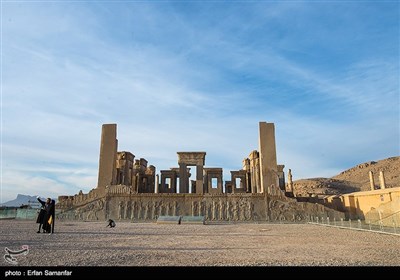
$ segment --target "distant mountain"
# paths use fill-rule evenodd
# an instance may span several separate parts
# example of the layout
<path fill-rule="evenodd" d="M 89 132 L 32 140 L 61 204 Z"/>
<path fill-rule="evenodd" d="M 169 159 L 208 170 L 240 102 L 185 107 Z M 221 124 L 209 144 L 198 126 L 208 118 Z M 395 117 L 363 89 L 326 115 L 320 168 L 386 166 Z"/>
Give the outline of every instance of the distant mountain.
<path fill-rule="evenodd" d="M 316 178 L 304 179 L 293 181 L 294 187 L 294 192 L 296 196 L 323 195 L 337 195 L 360 191 L 366 191 L 370 190 L 369 171 L 373 173 L 375 189 L 380 189 L 379 172 L 383 170 L 384 174 L 386 188 L 400 187 L 400 156 L 396 157 L 392 157 L 377 161 L 373 161 L 362 163 L 342 172 L 339 174 L 330 178 Z"/>
<path fill-rule="evenodd" d="M 379 172 L 383 170 L 386 188 L 400 187 L 400 156 L 392 157 L 377 161 L 373 161 L 362 163 L 341 173 L 331 178 L 346 181 L 350 185 L 355 187 L 359 187 L 361 191 L 366 191 L 370 190 L 369 170 L 373 173 L 374 180 L 374 184 L 376 189 L 380 187 L 379 176 Z"/>
<path fill-rule="evenodd" d="M 20 207 L 24 205 L 27 205 L 33 208 L 40 208 L 41 205 L 40 204 L 37 199 L 37 197 L 36 195 L 32 196 L 28 195 L 18 194 L 16 199 L 0 204 L 0 206 L 11 207 Z M 45 198 L 40 198 L 43 200 L 45 200 Z"/>

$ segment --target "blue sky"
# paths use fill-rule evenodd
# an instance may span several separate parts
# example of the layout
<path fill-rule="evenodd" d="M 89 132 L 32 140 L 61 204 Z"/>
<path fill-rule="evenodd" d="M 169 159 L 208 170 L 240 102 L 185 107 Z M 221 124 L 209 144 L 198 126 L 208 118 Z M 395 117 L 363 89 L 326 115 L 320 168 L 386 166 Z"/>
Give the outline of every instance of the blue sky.
<path fill-rule="evenodd" d="M 225 180 L 230 180 L 230 171 L 242 169 L 242 161 L 253 150 L 258 150 L 258 125 L 260 121 L 275 123 L 277 162 L 292 170 L 293 180 L 316 177 L 331 177 L 360 163 L 400 155 L 399 46 L 399 1 L 1 1 L 1 203 L 14 199 L 18 193 L 45 196 L 72 195 L 83 189 L 85 193 L 96 187 L 102 123 L 116 123 L 120 151 L 130 151 L 138 158 L 145 158 L 160 171 L 177 166 L 177 151 L 206 151 L 206 167 L 223 167 Z"/>

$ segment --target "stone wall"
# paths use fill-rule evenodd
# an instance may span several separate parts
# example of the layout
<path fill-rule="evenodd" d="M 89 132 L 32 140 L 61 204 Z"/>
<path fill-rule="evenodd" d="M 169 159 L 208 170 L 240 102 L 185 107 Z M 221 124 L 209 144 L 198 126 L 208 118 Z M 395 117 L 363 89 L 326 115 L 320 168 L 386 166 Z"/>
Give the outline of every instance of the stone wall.
<path fill-rule="evenodd" d="M 333 210 L 322 205 L 296 201 L 281 194 L 273 196 L 261 194 L 244 193 L 236 194 L 187 194 L 165 193 L 161 194 L 149 193 L 130 194 L 127 187 L 124 192 L 123 186 L 118 186 L 119 192 L 107 193 L 104 197 L 95 199 L 88 199 L 86 204 L 80 203 L 69 207 L 61 208 L 58 217 L 62 219 L 92 221 L 112 219 L 136 222 L 141 221 L 154 221 L 160 216 L 205 216 L 205 221 L 212 222 L 224 221 L 233 222 L 240 222 L 285 221 L 289 222 L 309 220 L 310 216 L 328 217 L 337 219 L 344 218 L 344 213 Z"/>

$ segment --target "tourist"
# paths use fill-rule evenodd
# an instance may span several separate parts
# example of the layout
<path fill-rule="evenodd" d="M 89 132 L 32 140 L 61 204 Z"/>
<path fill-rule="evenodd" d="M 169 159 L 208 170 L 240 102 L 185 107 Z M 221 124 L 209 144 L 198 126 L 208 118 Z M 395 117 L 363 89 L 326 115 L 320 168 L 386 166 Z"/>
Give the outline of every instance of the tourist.
<path fill-rule="evenodd" d="M 41 206 L 36 222 L 37 223 L 39 223 L 39 227 L 37 233 L 40 233 L 41 231 L 42 225 L 43 227 L 43 233 L 45 232 L 44 225 L 45 219 L 47 215 L 46 208 L 46 207 L 49 203 L 50 202 L 48 198 L 46 201 L 46 202 L 41 200 L 39 196 L 37 196 L 37 200 L 40 202 Z"/>
<path fill-rule="evenodd" d="M 43 228 L 45 232 L 50 234 L 54 233 L 55 213 L 55 200 L 50 199 L 52 198 L 47 198 L 45 209 L 45 212 L 43 224 L 42 228 Z"/>
<path fill-rule="evenodd" d="M 112 228 L 116 226 L 116 223 L 111 219 L 108 220 L 108 225 L 105 227 L 109 227 Z"/>

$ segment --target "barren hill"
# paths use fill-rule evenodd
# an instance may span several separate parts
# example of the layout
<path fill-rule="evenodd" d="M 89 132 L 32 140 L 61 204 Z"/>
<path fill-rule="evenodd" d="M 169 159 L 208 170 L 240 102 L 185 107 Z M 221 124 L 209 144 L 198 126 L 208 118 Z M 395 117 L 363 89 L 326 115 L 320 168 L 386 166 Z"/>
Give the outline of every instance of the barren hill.
<path fill-rule="evenodd" d="M 316 195 L 323 194 L 328 195 L 349 193 L 359 191 L 365 191 L 370 190 L 369 171 L 373 172 L 375 185 L 375 189 L 380 189 L 379 178 L 379 172 L 383 170 L 384 174 L 386 188 L 400 187 L 400 156 L 396 157 L 392 157 L 377 161 L 372 161 L 363 163 L 344 171 L 337 175 L 330 178 L 315 178 L 296 180 L 294 182 L 294 192 L 296 196 L 309 196 L 311 193 Z"/>

